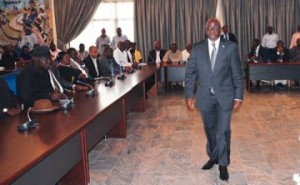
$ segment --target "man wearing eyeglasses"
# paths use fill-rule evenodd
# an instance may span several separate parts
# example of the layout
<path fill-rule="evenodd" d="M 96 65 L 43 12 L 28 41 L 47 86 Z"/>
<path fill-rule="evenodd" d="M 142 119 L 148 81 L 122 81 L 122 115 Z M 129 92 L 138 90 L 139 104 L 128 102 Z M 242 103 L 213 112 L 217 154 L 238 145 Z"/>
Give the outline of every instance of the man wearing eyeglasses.
<path fill-rule="evenodd" d="M 228 180 L 229 176 L 227 168 L 230 162 L 230 140 L 231 132 L 230 127 L 231 115 L 233 110 L 238 111 L 242 104 L 244 83 L 243 78 L 242 69 L 239 57 L 237 44 L 220 38 L 221 31 L 220 22 L 215 18 L 210 18 L 206 23 L 206 39 L 194 45 L 189 59 L 187 65 L 185 80 L 186 85 L 185 90 L 186 105 L 189 110 L 194 110 L 195 106 L 199 110 L 201 114 L 207 140 L 207 147 L 206 147 L 209 158 L 208 162 L 201 168 L 205 170 L 211 169 L 215 164 L 219 164 L 220 178 L 222 180 Z M 198 86 L 195 94 L 195 84 Z"/>

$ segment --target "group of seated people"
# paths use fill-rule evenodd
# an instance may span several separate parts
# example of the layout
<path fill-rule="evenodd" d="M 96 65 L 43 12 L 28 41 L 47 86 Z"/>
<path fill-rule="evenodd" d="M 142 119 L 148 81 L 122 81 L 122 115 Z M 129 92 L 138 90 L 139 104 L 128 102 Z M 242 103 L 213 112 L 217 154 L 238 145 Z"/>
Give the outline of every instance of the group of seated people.
<path fill-rule="evenodd" d="M 65 93 L 69 91 L 87 91 L 89 87 L 76 82 L 79 80 L 86 83 L 90 83 L 94 79 L 98 77 L 105 76 L 111 77 L 112 73 L 131 70 L 143 60 L 139 51 L 135 49 L 135 43 L 125 40 L 119 42 L 117 47 L 114 51 L 109 45 L 104 48 L 102 55 L 99 55 L 97 46 L 91 46 L 87 53 L 84 49 L 84 45 L 80 43 L 80 50 L 78 51 L 74 48 L 69 48 L 68 50 L 56 52 L 57 49 L 55 45 L 51 44 L 50 48 L 46 46 L 42 46 L 36 45 L 31 53 L 26 52 L 30 58 L 19 56 L 26 60 L 26 66 L 22 67 L 16 79 L 16 85 L 17 97 L 10 91 L 6 83 L 2 79 L 0 85 L 7 91 L 1 91 L 6 100 L 1 99 L 0 107 L 2 116 L 19 114 L 21 110 L 21 104 L 25 110 L 34 105 L 35 101 L 42 99 L 48 99 L 52 101 L 56 101 L 65 97 Z M 183 54 L 177 48 L 176 44 L 172 44 L 169 51 L 162 49 L 159 41 L 155 41 L 154 45 L 155 49 L 149 52 L 148 62 L 155 64 L 164 61 L 182 61 Z M 7 46 L 7 52 L 14 53 L 13 47 Z M 4 54 L 1 61 L 7 62 Z M 188 48 L 184 51 L 189 53 L 192 48 Z M 79 55 L 80 52 L 85 54 L 85 58 Z M 52 59 L 54 54 L 56 55 L 54 60 Z M 15 61 L 19 61 L 15 55 Z M 146 81 L 146 89 L 148 88 Z M 186 45 L 191 47 L 191 44 Z M 14 62 L 10 65 L 15 65 Z"/>
<path fill-rule="evenodd" d="M 293 47 L 289 49 L 284 46 L 284 42 L 281 40 L 277 41 L 277 44 L 276 48 L 272 49 L 267 49 L 262 46 L 259 39 L 254 39 L 252 42 L 251 50 L 247 56 L 246 55 L 246 60 L 248 61 L 252 61 L 256 63 L 267 62 L 287 62 L 300 61 L 300 38 L 298 38 L 296 42 L 296 46 Z M 286 80 L 275 80 L 275 85 L 280 89 L 282 89 L 284 84 L 285 86 L 287 82 Z M 256 88 L 260 88 L 261 81 L 257 79 L 256 84 Z M 299 81 L 295 79 L 295 87 L 299 86 Z M 252 82 L 251 82 L 250 86 L 253 86 Z"/>

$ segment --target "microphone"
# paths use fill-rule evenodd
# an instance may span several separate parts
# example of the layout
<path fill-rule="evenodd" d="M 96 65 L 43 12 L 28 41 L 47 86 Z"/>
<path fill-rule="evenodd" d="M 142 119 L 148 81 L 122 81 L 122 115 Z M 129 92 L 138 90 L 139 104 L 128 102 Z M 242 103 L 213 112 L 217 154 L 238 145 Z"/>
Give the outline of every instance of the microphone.
<path fill-rule="evenodd" d="M 100 76 L 102 77 L 97 77 L 93 79 L 96 80 L 107 80 L 109 81 L 105 82 L 105 86 L 112 87 L 114 84 L 113 80 L 111 79 L 113 78 L 108 77 Z"/>
<path fill-rule="evenodd" d="M 118 71 L 120 71 L 120 75 L 117 76 L 117 79 L 122 80 L 126 79 L 126 77 L 123 72 L 123 68 L 124 67 L 120 66 L 120 70 Z M 119 70 L 114 70 L 117 71 Z"/>
<path fill-rule="evenodd" d="M 150 58 L 152 63 L 149 64 L 154 65 L 155 63 L 155 62 L 151 55 L 150 54 L 149 52 L 148 58 Z"/>
<path fill-rule="evenodd" d="M 87 93 L 86 91 L 86 95 L 90 96 L 94 96 L 97 95 L 97 91 L 95 91 L 95 89 L 90 85 L 79 80 L 77 80 L 77 84 L 78 83 L 82 84 L 91 88 Z"/>
<path fill-rule="evenodd" d="M 29 114 L 31 109 L 31 108 L 32 107 L 28 108 L 27 113 L 27 117 L 28 121 L 26 121 L 26 122 L 22 124 L 17 126 L 17 130 L 20 132 L 27 131 L 33 128 L 37 128 L 35 127 L 39 126 L 39 122 L 38 124 L 37 121 L 35 119 L 31 119 Z"/>
<path fill-rule="evenodd" d="M 64 110 L 68 110 L 72 108 L 73 106 L 73 102 L 74 104 L 73 98 L 69 99 L 64 93 L 60 93 L 64 96 L 64 99 L 59 99 L 60 105 L 60 109 Z"/>

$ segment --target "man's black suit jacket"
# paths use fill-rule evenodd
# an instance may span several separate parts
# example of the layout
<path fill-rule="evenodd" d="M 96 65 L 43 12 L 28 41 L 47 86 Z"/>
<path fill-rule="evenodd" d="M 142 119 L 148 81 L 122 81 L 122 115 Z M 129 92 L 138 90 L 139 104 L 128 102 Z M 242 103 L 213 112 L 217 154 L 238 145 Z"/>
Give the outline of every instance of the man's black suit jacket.
<path fill-rule="evenodd" d="M 234 34 L 233 33 L 229 33 L 228 31 L 229 39 L 229 40 L 233 42 L 238 43 L 236 38 Z M 224 37 L 224 33 L 221 37 L 222 38 L 225 40 L 228 40 Z"/>
<path fill-rule="evenodd" d="M 150 51 L 148 56 L 148 60 L 147 60 L 149 64 L 155 64 L 156 58 L 156 50 L 155 49 Z M 160 51 L 160 56 L 161 62 L 166 52 L 166 50 L 162 49 Z"/>
<path fill-rule="evenodd" d="M 84 61 L 83 61 L 87 68 L 88 68 L 89 74 L 92 77 L 90 78 L 94 78 L 101 76 L 103 76 L 101 72 L 100 67 L 99 60 L 97 59 L 98 70 L 99 74 L 98 76 L 97 75 L 96 69 L 92 59 L 91 56 L 89 56 L 85 58 Z"/>
<path fill-rule="evenodd" d="M 260 47 L 258 51 L 258 57 L 261 59 L 259 60 L 266 61 L 267 59 L 267 57 L 265 48 L 260 45 Z M 248 58 L 252 58 L 255 54 L 256 48 L 252 48 L 249 54 L 248 53 Z"/>

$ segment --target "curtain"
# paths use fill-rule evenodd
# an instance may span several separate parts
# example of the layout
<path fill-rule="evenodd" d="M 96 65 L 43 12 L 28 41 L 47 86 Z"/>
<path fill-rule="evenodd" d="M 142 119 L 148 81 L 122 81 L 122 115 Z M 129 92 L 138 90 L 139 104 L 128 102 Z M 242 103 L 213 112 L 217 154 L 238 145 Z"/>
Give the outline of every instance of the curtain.
<path fill-rule="evenodd" d="M 290 42 L 292 34 L 297 31 L 297 26 L 300 25 L 300 1 L 298 0 L 231 0 L 224 0 L 223 2 L 224 6 L 225 24 L 227 24 L 230 32 L 235 34 L 239 43 L 240 52 L 242 59 L 245 57 L 250 50 L 252 40 L 255 38 L 261 39 L 266 32 L 266 26 L 273 26 L 274 32 L 278 34 L 281 41 L 282 39 L 288 49 Z"/>
<path fill-rule="evenodd" d="M 147 0 L 135 0 L 135 39 L 137 43 L 137 47 L 141 50 L 145 58 L 150 50 L 154 48 L 154 40 L 160 40 L 163 48 L 168 50 L 171 43 L 177 43 L 178 49 L 183 50 L 187 42 L 195 43 L 205 38 L 205 23 L 207 19 L 214 16 L 217 3 L 217 0 Z"/>
<path fill-rule="evenodd" d="M 58 46 L 58 48 L 64 49 L 64 46 L 67 44 L 77 36 L 78 36 L 88 24 L 93 16 L 101 1 L 102 0 L 54 0 L 54 8 L 56 23 Z"/>

